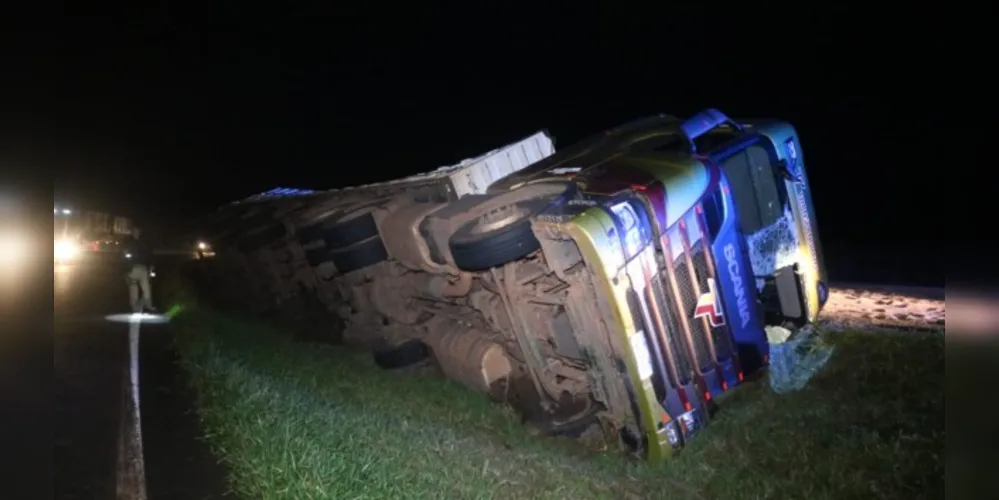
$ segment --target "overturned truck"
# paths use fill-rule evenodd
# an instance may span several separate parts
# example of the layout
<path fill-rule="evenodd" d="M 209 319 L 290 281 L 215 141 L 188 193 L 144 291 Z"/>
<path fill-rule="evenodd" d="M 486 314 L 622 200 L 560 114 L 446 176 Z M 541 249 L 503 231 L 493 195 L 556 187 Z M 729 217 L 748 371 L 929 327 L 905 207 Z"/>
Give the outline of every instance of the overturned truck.
<path fill-rule="evenodd" d="M 415 177 L 349 189 L 262 198 L 224 207 L 202 226 L 217 250 L 218 285 L 258 309 L 301 308 L 304 302 L 317 303 L 328 319 L 312 321 L 326 328 L 342 328 L 344 337 L 383 353 L 395 350 L 430 353 L 445 375 L 492 397 L 514 394 L 531 416 L 546 416 L 547 428 L 555 434 L 597 433 L 652 461 L 670 456 L 708 423 L 714 398 L 767 365 L 769 348 L 764 325 L 799 327 L 813 321 L 829 295 L 800 143 L 791 124 L 769 120 L 733 120 L 713 109 L 684 120 L 662 114 L 607 130 L 557 153 L 545 132 L 462 164 Z"/>

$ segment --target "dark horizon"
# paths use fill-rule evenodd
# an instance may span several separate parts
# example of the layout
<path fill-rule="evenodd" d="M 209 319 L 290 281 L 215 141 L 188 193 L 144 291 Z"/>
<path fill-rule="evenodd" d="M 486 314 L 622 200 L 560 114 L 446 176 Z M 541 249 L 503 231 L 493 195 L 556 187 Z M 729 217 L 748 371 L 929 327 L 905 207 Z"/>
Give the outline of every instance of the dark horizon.
<path fill-rule="evenodd" d="M 671 16 L 619 19 L 607 13 L 589 20 L 580 12 L 555 12 L 546 7 L 532 10 L 532 17 L 482 14 L 468 30 L 441 13 L 387 20 L 358 12 L 329 16 L 288 8 L 291 12 L 186 13 L 152 9 L 141 11 L 142 24 L 108 16 L 69 26 L 80 46 L 70 47 L 67 70 L 78 77 L 53 104 L 61 123 L 55 196 L 133 217 L 145 225 L 173 226 L 225 203 L 278 186 L 321 190 L 390 179 L 453 164 L 545 128 L 556 137 L 558 148 L 622 122 L 661 112 L 684 117 L 711 106 L 735 117 L 784 119 L 795 125 L 801 136 L 823 242 L 835 267 L 849 271 L 910 260 L 918 282 L 943 284 L 942 252 L 926 247 L 922 233 L 942 216 L 927 200 L 941 198 L 943 186 L 906 173 L 931 168 L 920 148 L 919 113 L 898 90 L 904 57 L 884 58 L 887 45 L 876 26 L 830 14 L 825 20 L 784 26 L 762 37 L 748 22 L 755 14 L 734 11 L 714 14 L 712 26 Z M 850 262 L 853 254 L 874 256 L 876 262 Z"/>

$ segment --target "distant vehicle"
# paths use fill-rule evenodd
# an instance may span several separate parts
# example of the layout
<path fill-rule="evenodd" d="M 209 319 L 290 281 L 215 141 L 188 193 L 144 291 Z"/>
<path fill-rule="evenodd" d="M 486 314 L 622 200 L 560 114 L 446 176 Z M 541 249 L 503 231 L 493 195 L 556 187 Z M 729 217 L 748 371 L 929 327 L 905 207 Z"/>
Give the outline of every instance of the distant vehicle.
<path fill-rule="evenodd" d="M 121 252 L 121 241 L 120 237 L 115 236 L 113 237 L 103 237 L 93 241 L 93 246 L 92 244 L 94 250 L 100 252 L 116 253 Z"/>
<path fill-rule="evenodd" d="M 770 120 L 733 120 L 713 109 L 685 120 L 663 114 L 613 128 L 557 153 L 544 132 L 455 167 L 412 178 L 343 190 L 260 198 L 226 207 L 204 224 L 227 267 L 228 292 L 262 308 L 303 299 L 300 289 L 311 289 L 346 325 L 346 338 L 378 347 L 375 356 L 387 365 L 422 352 L 432 353 L 446 375 L 484 394 L 513 391 L 549 415 L 550 431 L 574 436 L 591 426 L 637 454 L 655 461 L 669 456 L 707 424 L 712 400 L 769 362 L 765 324 L 797 328 L 814 320 L 829 294 L 800 142 L 791 124 Z"/>
<path fill-rule="evenodd" d="M 203 240 L 197 240 L 194 245 L 197 258 L 201 259 L 213 257 L 216 255 L 213 249 L 210 244 Z"/>
<path fill-rule="evenodd" d="M 77 262 L 80 257 L 81 251 L 81 245 L 76 241 L 66 238 L 55 240 L 54 245 L 54 260 L 58 263 L 72 263 Z"/>
<path fill-rule="evenodd" d="M 101 212 L 56 207 L 54 211 L 54 237 L 56 253 L 55 258 L 57 262 L 67 263 L 76 262 L 91 254 L 100 253 L 106 254 L 117 253 L 121 251 L 120 240 L 122 235 L 115 233 L 113 227 L 107 222 L 113 219 L 119 228 L 130 227 L 130 219 L 119 217 L 114 217 Z"/>
<path fill-rule="evenodd" d="M 76 263 L 80 257 L 83 247 L 80 236 L 80 231 L 77 227 L 73 225 L 72 210 L 65 208 L 56 208 L 54 214 L 54 239 L 53 250 L 55 263 L 63 264 Z"/>

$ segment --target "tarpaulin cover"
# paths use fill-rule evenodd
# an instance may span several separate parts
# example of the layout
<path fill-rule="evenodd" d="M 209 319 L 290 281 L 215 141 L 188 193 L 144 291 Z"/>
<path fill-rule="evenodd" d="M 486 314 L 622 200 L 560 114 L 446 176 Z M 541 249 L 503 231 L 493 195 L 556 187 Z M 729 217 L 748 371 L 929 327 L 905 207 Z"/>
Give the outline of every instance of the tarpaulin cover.
<path fill-rule="evenodd" d="M 830 358 L 834 350 L 833 346 L 823 342 L 819 334 L 809 326 L 795 333 L 791 338 L 778 343 L 771 343 L 770 353 L 769 379 L 772 390 L 777 393 L 784 393 L 801 389 L 823 368 Z"/>

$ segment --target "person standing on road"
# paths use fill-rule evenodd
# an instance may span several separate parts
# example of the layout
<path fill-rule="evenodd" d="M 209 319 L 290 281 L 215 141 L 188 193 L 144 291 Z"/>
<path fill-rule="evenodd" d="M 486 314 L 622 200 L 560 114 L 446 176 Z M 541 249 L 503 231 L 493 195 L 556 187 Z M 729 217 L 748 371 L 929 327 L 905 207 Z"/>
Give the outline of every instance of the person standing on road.
<path fill-rule="evenodd" d="M 123 250 L 124 260 L 127 269 L 126 278 L 129 288 L 130 304 L 133 312 L 157 312 L 152 303 L 150 277 L 154 270 L 153 261 L 153 251 L 147 240 L 141 238 L 140 228 L 134 227 L 129 238 L 124 241 Z M 142 296 L 140 300 L 139 294 L 140 290 Z"/>

